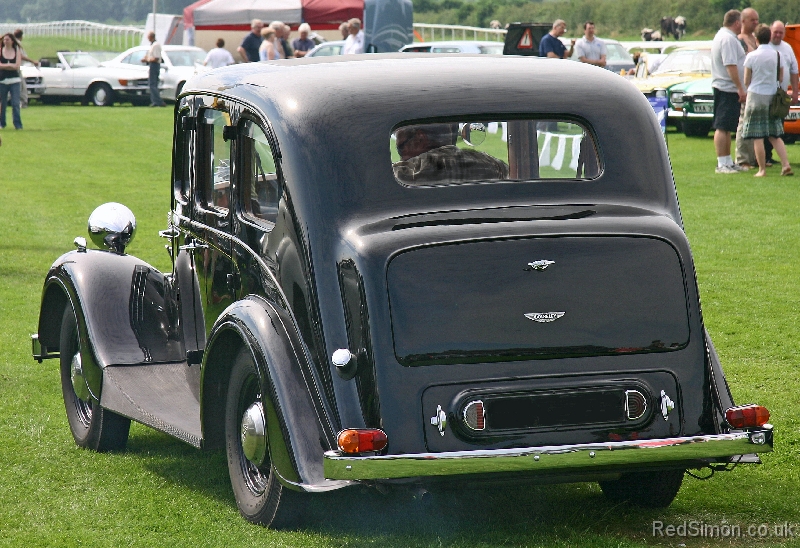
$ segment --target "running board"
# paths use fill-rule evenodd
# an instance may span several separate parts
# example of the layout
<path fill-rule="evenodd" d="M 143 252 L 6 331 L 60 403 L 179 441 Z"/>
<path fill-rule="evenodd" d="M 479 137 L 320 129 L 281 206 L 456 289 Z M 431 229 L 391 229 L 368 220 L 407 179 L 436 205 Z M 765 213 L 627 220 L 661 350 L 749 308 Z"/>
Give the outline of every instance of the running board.
<path fill-rule="evenodd" d="M 103 370 L 101 401 L 102 407 L 166 433 L 200 449 L 202 441 L 199 394 L 192 390 L 192 386 L 198 384 L 199 372 L 199 365 L 190 366 L 185 362 L 177 363 L 109 366 Z"/>

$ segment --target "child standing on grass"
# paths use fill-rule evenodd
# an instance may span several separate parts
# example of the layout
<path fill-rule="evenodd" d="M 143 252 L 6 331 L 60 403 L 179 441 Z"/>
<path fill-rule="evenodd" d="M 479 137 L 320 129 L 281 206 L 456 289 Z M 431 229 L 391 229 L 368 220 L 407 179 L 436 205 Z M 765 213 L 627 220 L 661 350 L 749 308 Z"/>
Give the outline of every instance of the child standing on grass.
<path fill-rule="evenodd" d="M 13 34 L 9 33 L 2 36 L 2 46 L 0 50 L 0 128 L 6 128 L 6 110 L 9 92 L 11 97 L 12 114 L 14 127 L 19 130 L 23 129 L 20 114 L 20 78 L 21 51 Z"/>

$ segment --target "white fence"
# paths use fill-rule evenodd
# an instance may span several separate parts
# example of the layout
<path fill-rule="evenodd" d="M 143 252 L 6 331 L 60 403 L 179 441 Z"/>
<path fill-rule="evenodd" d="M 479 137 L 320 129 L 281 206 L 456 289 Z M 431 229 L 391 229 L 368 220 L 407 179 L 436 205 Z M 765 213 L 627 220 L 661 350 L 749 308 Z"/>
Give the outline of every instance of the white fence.
<path fill-rule="evenodd" d="M 123 50 L 140 44 L 145 30 L 141 28 L 130 26 L 114 26 L 79 20 L 68 20 L 55 22 L 20 24 L 0 24 L 0 34 L 12 32 L 16 29 L 22 29 L 26 36 L 51 36 L 68 37 L 86 41 L 101 48 L 106 47 Z"/>
<path fill-rule="evenodd" d="M 503 42 L 507 31 L 504 29 L 498 29 L 474 27 L 469 26 L 436 24 L 414 23 L 413 26 L 415 32 L 423 41 L 446 40 L 482 40 Z"/>

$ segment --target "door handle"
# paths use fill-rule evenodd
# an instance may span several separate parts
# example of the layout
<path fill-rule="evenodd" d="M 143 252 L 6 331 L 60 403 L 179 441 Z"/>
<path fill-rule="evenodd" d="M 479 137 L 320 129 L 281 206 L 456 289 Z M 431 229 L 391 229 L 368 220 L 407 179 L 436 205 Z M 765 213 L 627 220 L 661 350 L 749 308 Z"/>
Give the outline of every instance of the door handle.
<path fill-rule="evenodd" d="M 209 246 L 206 244 L 198 242 L 193 240 L 191 243 L 184 245 L 179 246 L 180 250 L 188 251 L 203 250 L 209 249 Z"/>

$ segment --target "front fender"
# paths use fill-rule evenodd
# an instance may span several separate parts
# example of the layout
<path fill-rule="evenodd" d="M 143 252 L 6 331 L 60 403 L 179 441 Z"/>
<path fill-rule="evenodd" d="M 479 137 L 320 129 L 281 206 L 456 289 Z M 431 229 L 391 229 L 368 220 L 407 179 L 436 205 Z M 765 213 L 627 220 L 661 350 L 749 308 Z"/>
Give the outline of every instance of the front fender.
<path fill-rule="evenodd" d="M 179 325 L 176 302 L 170 280 L 155 268 L 131 255 L 121 255 L 104 251 L 89 250 L 70 252 L 62 256 L 53 264 L 45 279 L 39 322 L 39 340 L 48 347 L 57 348 L 59 343 L 61 317 L 65 306 L 71 302 L 77 314 L 81 339 L 90 349 L 99 370 L 111 365 L 178 362 L 185 360 L 185 352 L 178 329 Z"/>
<path fill-rule="evenodd" d="M 204 430 L 204 437 L 210 445 L 218 445 L 224 435 L 222 414 L 232 354 L 238 341 L 248 346 L 255 360 L 265 397 L 270 455 L 273 465 L 283 484 L 294 489 L 308 491 L 324 491 L 343 487 L 350 482 L 325 480 L 323 466 L 323 453 L 334 445 L 333 432 L 320 396 L 314 388 L 303 353 L 298 347 L 298 337 L 291 337 L 287 329 L 288 321 L 284 314 L 260 297 L 250 296 L 227 307 L 212 329 L 204 359 L 201 386 L 201 418 Z"/>

